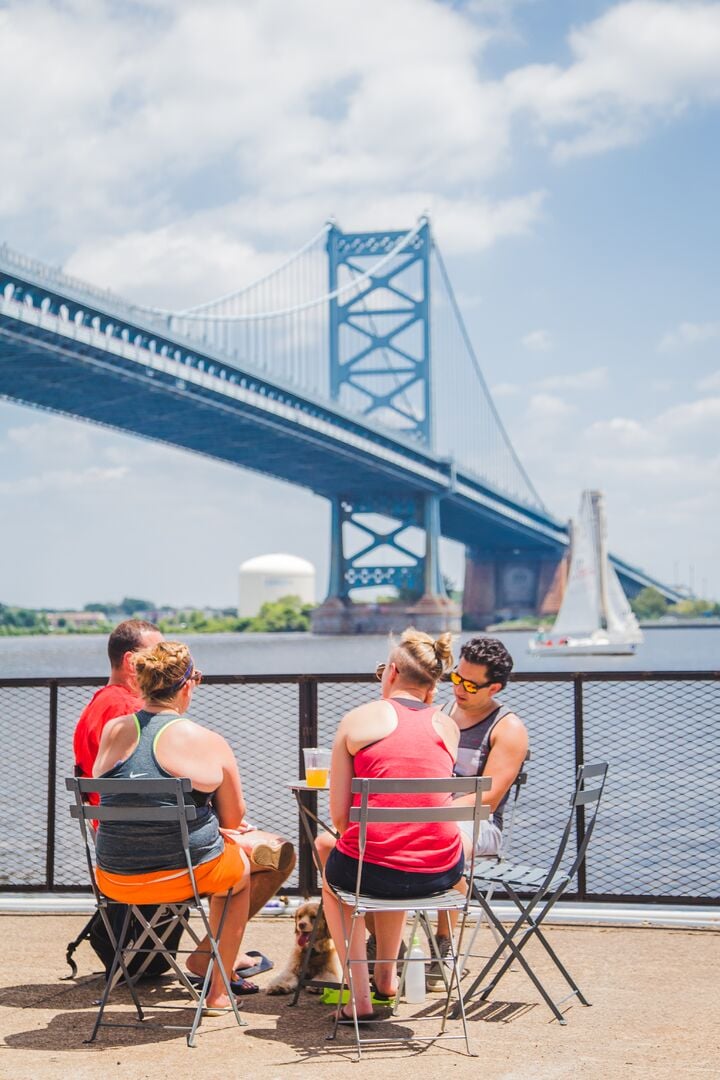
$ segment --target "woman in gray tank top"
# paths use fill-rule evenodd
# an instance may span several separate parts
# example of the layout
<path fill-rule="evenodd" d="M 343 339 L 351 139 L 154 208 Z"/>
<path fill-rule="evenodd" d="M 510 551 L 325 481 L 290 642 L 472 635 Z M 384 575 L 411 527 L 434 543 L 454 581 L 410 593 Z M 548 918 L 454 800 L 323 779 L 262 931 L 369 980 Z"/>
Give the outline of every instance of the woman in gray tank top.
<path fill-rule="evenodd" d="M 238 768 L 231 748 L 223 737 L 191 721 L 185 714 L 200 678 L 186 645 L 176 642 L 163 642 L 135 656 L 136 681 L 145 706 L 139 713 L 110 721 L 104 729 L 93 773 L 96 777 L 120 778 L 189 777 L 194 788 L 186 797 L 200 809 L 196 821 L 189 823 L 191 859 L 200 892 L 211 894 L 210 922 L 216 934 L 226 891 L 233 890 L 219 947 L 225 971 L 232 972 L 249 915 L 250 864 L 246 854 L 226 830 L 238 830 L 245 819 L 245 805 Z M 102 822 L 97 835 L 98 883 L 120 899 L 124 889 L 140 891 L 148 903 L 158 902 L 171 889 L 190 897 L 191 889 L 176 823 L 124 823 Z M 219 971 L 215 966 L 207 1002 L 209 1008 L 224 1008 L 230 1005 Z M 192 973 L 203 974 L 208 965 L 202 941 L 186 964 Z M 111 804 L 112 798 L 102 797 L 103 805 Z M 161 800 L 147 800 L 156 806 Z"/>

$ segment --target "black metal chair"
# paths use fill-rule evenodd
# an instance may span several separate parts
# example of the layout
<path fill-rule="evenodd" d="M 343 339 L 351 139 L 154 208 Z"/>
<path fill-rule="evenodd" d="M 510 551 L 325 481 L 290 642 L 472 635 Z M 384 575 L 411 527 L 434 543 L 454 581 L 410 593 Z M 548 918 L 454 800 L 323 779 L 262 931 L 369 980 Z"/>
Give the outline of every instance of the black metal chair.
<path fill-rule="evenodd" d="M 66 779 L 66 788 L 74 794 L 75 802 L 70 807 L 71 816 L 79 820 L 90 879 L 100 913 L 115 951 L 111 968 L 107 976 L 94 1027 L 88 1043 L 96 1039 L 100 1026 L 131 1027 L 136 1025 L 103 1022 L 103 1016 L 110 992 L 122 978 L 133 1000 L 139 1022 L 145 1019 L 136 986 L 152 956 L 161 951 L 196 1004 L 193 1022 L 188 1028 L 187 1044 L 193 1047 L 196 1032 L 201 1020 L 214 966 L 218 964 L 238 1026 L 247 1026 L 238 1011 L 237 1004 L 219 954 L 217 942 L 221 935 L 231 894 L 227 892 L 216 938 L 212 933 L 207 914 L 198 891 L 190 854 L 188 822 L 196 819 L 197 807 L 185 803 L 185 794 L 193 788 L 189 778 L 147 779 L 86 779 L 74 777 Z M 149 920 L 138 903 L 128 903 L 120 934 L 116 936 L 107 910 L 115 901 L 100 890 L 96 880 L 90 831 L 87 825 L 88 820 L 120 822 L 177 823 L 193 894 L 179 902 L 160 903 Z M 189 910 L 198 912 L 209 942 L 210 954 L 207 973 L 199 991 L 179 966 L 174 953 L 164 945 L 174 927 L 180 924 L 198 946 L 201 940 L 188 920 Z M 91 793 L 123 796 L 127 801 L 121 806 L 88 805 L 83 798 Z M 131 976 L 128 968 L 128 957 L 145 953 L 145 960 Z M 132 943 L 128 945 L 128 931 L 134 919 L 142 930 Z M 147 805 L 149 796 L 165 796 L 166 805 Z M 164 928 L 158 934 L 158 923 Z"/>
<path fill-rule="evenodd" d="M 425 897 L 392 900 L 365 895 L 360 891 L 368 824 L 418 822 L 427 823 L 473 821 L 473 841 L 476 846 L 480 821 L 489 818 L 489 808 L 482 803 L 482 792 L 489 789 L 491 781 L 486 777 L 463 778 L 352 779 L 352 793 L 360 796 L 360 805 L 350 808 L 350 821 L 359 823 L 359 857 L 355 892 L 332 888 L 339 901 L 352 909 L 349 924 L 343 912 L 346 957 L 339 997 L 342 1003 L 344 987 L 349 987 L 358 1059 L 363 1046 L 403 1042 L 434 1042 L 441 1039 L 464 1039 L 468 1055 L 476 1056 L 470 1042 L 460 984 L 460 971 L 458 962 L 470 901 L 470 890 L 464 896 L 456 888 Z M 352 965 L 362 961 L 350 961 L 350 946 L 360 918 L 369 912 L 398 911 L 414 912 L 424 927 L 435 959 L 442 969 L 446 988 L 446 997 L 439 1034 L 427 1037 L 389 1035 L 385 1038 L 361 1038 L 360 1027 L 354 993 Z M 455 805 L 402 807 L 372 806 L 369 799 L 375 794 L 411 794 L 415 796 L 430 793 L 475 794 L 474 806 Z M 450 954 L 443 960 L 428 916 L 438 910 L 458 911 L 461 917 L 457 949 L 451 937 Z M 462 1018 L 463 1035 L 445 1034 L 453 990 L 457 993 L 458 1015 Z M 405 957 L 397 997 L 393 1010 L 395 1014 L 403 989 L 408 963 L 421 961 Z M 339 1021 L 338 1011 L 332 1033 L 328 1038 L 335 1039 Z M 449 966 L 450 977 L 445 976 L 445 965 Z M 436 1020 L 436 1016 L 427 1016 L 423 1019 Z M 380 957 L 376 960 L 396 959 Z"/>
<path fill-rule="evenodd" d="M 557 851 L 550 867 L 540 868 L 487 860 L 476 865 L 472 877 L 472 896 L 484 911 L 490 925 L 496 930 L 499 944 L 464 995 L 465 1006 L 477 994 L 478 1000 L 486 1000 L 515 960 L 522 967 L 537 989 L 559 1023 L 566 1024 L 565 1018 L 557 1007 L 575 995 L 583 1005 L 590 1005 L 549 943 L 541 928 L 543 923 L 582 865 L 593 833 L 608 771 L 607 762 L 578 766 L 570 811 Z M 524 955 L 525 947 L 534 937 L 540 942 L 570 987 L 572 992 L 558 1002 L 553 1001 Z M 489 898 L 493 889 L 503 889 L 521 913 L 508 931 L 491 908 Z M 590 808 L 591 812 L 572 863 L 565 870 L 561 869 L 572 833 L 578 807 Z M 477 992 L 507 949 L 507 954 L 489 983 Z M 460 1015 L 456 1006 L 454 1015 Z"/>

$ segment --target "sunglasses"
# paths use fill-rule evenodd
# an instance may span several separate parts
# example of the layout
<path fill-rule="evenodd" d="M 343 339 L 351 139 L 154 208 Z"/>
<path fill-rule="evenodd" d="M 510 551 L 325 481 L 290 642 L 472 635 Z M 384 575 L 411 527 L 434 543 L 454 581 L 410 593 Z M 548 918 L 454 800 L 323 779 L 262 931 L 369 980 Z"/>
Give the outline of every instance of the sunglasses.
<path fill-rule="evenodd" d="M 376 665 L 375 676 L 378 681 L 382 681 L 383 674 L 387 666 L 386 662 L 381 662 Z"/>
<path fill-rule="evenodd" d="M 465 691 L 469 694 L 474 695 L 480 690 L 488 687 L 493 684 L 492 680 L 479 684 L 471 680 L 464 678 L 455 670 L 449 673 L 449 678 L 452 684 L 456 686 L 462 685 Z"/>

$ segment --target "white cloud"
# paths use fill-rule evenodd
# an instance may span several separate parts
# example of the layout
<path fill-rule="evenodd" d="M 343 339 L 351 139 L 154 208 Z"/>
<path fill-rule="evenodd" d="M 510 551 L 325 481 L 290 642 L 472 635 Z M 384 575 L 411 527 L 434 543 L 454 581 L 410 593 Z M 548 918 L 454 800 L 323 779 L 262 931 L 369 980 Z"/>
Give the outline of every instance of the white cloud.
<path fill-rule="evenodd" d="M 539 388 L 545 390 L 581 390 L 579 391 L 598 389 L 605 386 L 607 382 L 608 371 L 606 367 L 599 367 L 584 371 L 545 377 L 537 383 Z"/>
<path fill-rule="evenodd" d="M 69 470 L 47 470 L 35 476 L 21 477 L 8 481 L 0 481 L 0 494 L 8 496 L 17 495 L 34 495 L 50 491 L 55 493 L 76 489 L 105 488 L 109 485 L 125 479 L 129 473 L 129 468 L 122 466 L 107 468 L 92 466 L 75 471 Z"/>
<path fill-rule="evenodd" d="M 566 417 L 575 412 L 575 407 L 556 395 L 542 393 L 532 395 L 528 405 L 528 414 L 531 419 L 553 421 Z"/>
<path fill-rule="evenodd" d="M 227 194 L 260 192 L 276 208 L 311 202 L 313 225 L 332 209 L 342 213 L 346 194 L 380 198 L 387 190 L 445 192 L 462 199 L 466 186 L 495 173 L 508 160 L 510 132 L 505 93 L 500 83 L 482 79 L 476 64 L 491 35 L 463 13 L 430 0 L 348 0 L 342 5 L 326 0 L 307 5 L 250 0 L 241 6 L 225 0 L 155 5 L 154 10 L 102 0 L 93 5 L 15 2 L 0 15 L 0 93 L 17 104 L 2 116 L 4 176 L 15 179 L 0 191 L 0 213 L 36 212 L 41 207 L 63 207 L 69 234 L 80 220 L 98 232 L 163 225 L 174 217 L 173 194 L 194 177 L 198 202 L 233 203 Z M 511 204 L 481 218 L 481 238 L 516 227 L 494 219 L 524 212 Z M 253 228 L 273 227 L 271 215 L 253 221 Z M 43 71 L 43 93 L 39 93 L 38 72 Z"/>
<path fill-rule="evenodd" d="M 527 333 L 521 339 L 521 344 L 530 351 L 549 351 L 552 347 L 552 341 L 549 332 L 543 329 L 539 329 Z"/>
<path fill-rule="evenodd" d="M 189 216 L 182 221 L 144 230 L 137 229 L 114 236 L 95 237 L 78 248 L 64 264 L 67 272 L 146 304 L 180 310 L 238 289 L 277 267 L 290 253 L 276 245 L 291 234 L 307 240 L 328 215 L 317 193 L 276 205 L 264 195 Z M 365 199 L 355 191 L 342 198 L 346 217 L 340 223 L 347 228 L 375 230 L 400 226 L 411 228 L 426 209 L 432 215 L 433 231 L 444 253 L 461 255 L 486 249 L 504 237 L 526 234 L 539 219 L 545 195 L 541 192 L 494 202 L 483 199 L 452 199 L 426 191 L 415 194 L 400 193 Z M 273 250 L 263 249 L 244 238 L 257 232 L 257 223 L 266 221 L 265 233 L 273 232 Z M 298 302 L 297 283 L 293 278 L 293 295 L 272 297 L 273 309 Z M 323 265 L 317 296 L 326 291 L 326 269 Z M 308 228 L 309 236 L 300 233 L 302 227 Z"/>
<path fill-rule="evenodd" d="M 609 420 L 597 421 L 591 424 L 585 434 L 588 439 L 600 446 L 628 449 L 645 449 L 656 444 L 656 439 L 649 429 L 636 420 L 628 418 L 617 417 Z"/>
<path fill-rule="evenodd" d="M 507 382 L 504 382 L 493 385 L 490 389 L 493 398 L 514 397 L 518 395 L 521 389 L 519 385 Z"/>
<path fill-rule="evenodd" d="M 698 381 L 697 387 L 700 391 L 707 392 L 720 392 L 720 369 Z"/>
<path fill-rule="evenodd" d="M 660 351 L 668 351 L 700 344 L 720 338 L 720 322 L 711 322 L 701 323 L 683 322 L 673 330 L 665 334 L 660 341 L 658 347 Z"/>
<path fill-rule="evenodd" d="M 656 420 L 656 424 L 659 430 L 671 433 L 689 432 L 695 435 L 702 435 L 705 430 L 715 434 L 718 430 L 717 426 L 720 419 L 720 396 L 701 399 L 696 401 L 675 406 L 659 415 Z"/>
<path fill-rule="evenodd" d="M 510 73 L 505 80 L 511 108 L 529 112 L 535 119 L 540 133 L 551 140 L 554 155 L 561 160 L 576 156 L 601 152 L 639 140 L 653 124 L 671 119 L 690 104 L 717 100 L 720 95 L 720 4 L 694 1 L 669 4 L 663 0 L 631 0 L 612 6 L 597 19 L 572 31 L 567 39 L 574 60 L 565 67 L 555 64 L 533 64 Z"/>
<path fill-rule="evenodd" d="M 278 266 L 287 256 L 287 252 L 260 252 L 253 246 L 221 231 L 218 223 L 207 223 L 201 218 L 146 231 L 136 230 L 116 237 L 108 236 L 100 243 L 94 242 L 79 247 L 64 266 L 66 272 L 99 286 L 109 288 L 125 297 L 158 307 L 182 310 L 240 288 Z M 291 299 L 277 297 L 275 302 L 279 308 Z"/>

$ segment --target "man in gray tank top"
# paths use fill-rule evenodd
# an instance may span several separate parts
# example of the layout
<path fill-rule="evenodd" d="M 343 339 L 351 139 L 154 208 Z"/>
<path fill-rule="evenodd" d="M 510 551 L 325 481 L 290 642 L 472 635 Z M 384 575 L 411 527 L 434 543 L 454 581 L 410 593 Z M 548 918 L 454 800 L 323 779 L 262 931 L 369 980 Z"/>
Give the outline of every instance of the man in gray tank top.
<path fill-rule="evenodd" d="M 491 806 L 490 820 L 481 822 L 476 855 L 493 856 L 500 852 L 502 841 L 503 813 L 510 790 L 527 756 L 528 746 L 527 730 L 522 720 L 495 697 L 505 686 L 514 665 L 510 654 L 499 640 L 488 637 L 472 638 L 462 646 L 457 666 L 450 676 L 454 691 L 454 699 L 444 707 L 460 728 L 460 740 L 454 773 L 460 776 L 486 775 L 492 778 L 491 790 L 483 794 L 483 801 Z M 450 930 L 447 913 L 440 913 L 438 921 L 438 938 L 441 954 L 448 950 Z M 472 823 L 460 823 L 467 859 L 471 856 L 472 836 Z M 430 967 L 428 984 L 444 986 L 440 972 Z M 459 802 L 473 805 L 474 795 L 460 797 Z"/>

